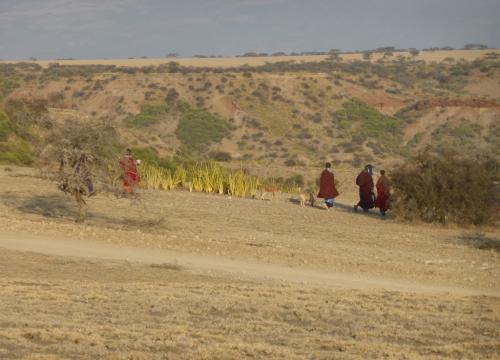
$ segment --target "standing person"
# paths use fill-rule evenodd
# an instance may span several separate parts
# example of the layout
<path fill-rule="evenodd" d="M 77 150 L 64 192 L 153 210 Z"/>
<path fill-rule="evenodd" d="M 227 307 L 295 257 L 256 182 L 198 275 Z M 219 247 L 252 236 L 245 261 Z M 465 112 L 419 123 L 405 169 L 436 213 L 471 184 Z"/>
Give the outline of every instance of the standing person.
<path fill-rule="evenodd" d="M 140 181 L 140 176 L 138 172 L 136 160 L 133 158 L 131 149 L 127 149 L 125 157 L 120 161 L 120 165 L 122 168 L 124 173 L 123 178 L 123 192 L 126 194 L 133 194 L 135 186 L 137 186 Z"/>
<path fill-rule="evenodd" d="M 323 198 L 327 209 L 333 207 L 334 200 L 339 194 L 335 186 L 334 175 L 331 169 L 331 165 L 329 162 L 325 164 L 325 168 L 321 174 L 320 179 L 320 188 L 318 198 Z"/>
<path fill-rule="evenodd" d="M 382 216 L 385 216 L 386 212 L 389 208 L 389 202 L 390 198 L 391 186 L 390 181 L 386 175 L 385 169 L 380 171 L 380 176 L 376 184 L 377 192 L 376 206 L 378 207 Z"/>
<path fill-rule="evenodd" d="M 374 184 L 372 176 L 373 172 L 373 168 L 371 165 L 367 165 L 361 173 L 357 176 L 356 180 L 356 184 L 359 188 L 359 192 L 360 200 L 354 207 L 354 211 L 358 212 L 358 207 L 362 208 L 364 212 L 367 212 L 374 207 L 374 196 L 373 192 L 374 188 Z"/>

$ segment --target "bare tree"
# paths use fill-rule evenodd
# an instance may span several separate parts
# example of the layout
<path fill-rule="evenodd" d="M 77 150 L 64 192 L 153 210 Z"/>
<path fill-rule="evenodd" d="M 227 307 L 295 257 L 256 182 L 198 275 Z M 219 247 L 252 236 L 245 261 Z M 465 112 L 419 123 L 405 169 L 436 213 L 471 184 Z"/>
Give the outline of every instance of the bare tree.
<path fill-rule="evenodd" d="M 114 127 L 104 121 L 81 121 L 72 119 L 65 121 L 54 128 L 50 136 L 50 146 L 43 152 L 50 162 L 59 164 L 55 178 L 60 190 L 74 197 L 79 209 L 77 222 L 84 222 L 86 218 L 87 206 L 87 199 L 94 195 L 99 191 L 109 191 L 116 188 L 119 177 L 118 159 L 120 147 L 119 137 Z"/>

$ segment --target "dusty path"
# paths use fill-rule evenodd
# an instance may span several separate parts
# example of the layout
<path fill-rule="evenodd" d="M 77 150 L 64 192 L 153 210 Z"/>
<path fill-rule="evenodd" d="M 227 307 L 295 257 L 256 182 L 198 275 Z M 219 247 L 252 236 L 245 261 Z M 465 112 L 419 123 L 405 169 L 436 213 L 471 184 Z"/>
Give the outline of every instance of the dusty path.
<path fill-rule="evenodd" d="M 500 292 L 444 285 L 443 286 L 429 285 L 387 278 L 363 276 L 352 274 L 303 268 L 295 268 L 252 261 L 232 260 L 221 257 L 206 256 L 170 251 L 157 251 L 149 249 L 126 246 L 118 246 L 99 242 L 81 241 L 69 239 L 58 239 L 39 236 L 29 236 L 3 232 L 0 236 L 0 247 L 11 250 L 35 252 L 47 255 L 124 261 L 151 264 L 164 264 L 175 267 L 180 267 L 197 273 L 234 276 L 241 278 L 261 281 L 274 280 L 323 286 L 362 290 L 373 289 L 381 289 L 393 291 L 415 292 L 424 294 L 443 293 L 449 293 L 457 295 L 479 295 L 500 296 Z"/>

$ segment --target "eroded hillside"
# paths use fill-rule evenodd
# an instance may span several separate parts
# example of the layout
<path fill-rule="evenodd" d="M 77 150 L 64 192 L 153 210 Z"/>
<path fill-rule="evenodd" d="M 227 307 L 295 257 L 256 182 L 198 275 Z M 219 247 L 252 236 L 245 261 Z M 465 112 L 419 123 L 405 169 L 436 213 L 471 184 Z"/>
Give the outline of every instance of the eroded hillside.
<path fill-rule="evenodd" d="M 459 146 L 465 149 L 500 148 L 500 64 L 496 51 L 470 61 L 447 58 L 440 62 L 427 62 L 411 58 L 383 56 L 376 61 L 330 59 L 317 62 L 280 62 L 252 67 L 247 66 L 222 68 L 185 67 L 172 62 L 161 65 L 138 68 L 109 66 L 62 66 L 56 64 L 43 68 L 35 64 L 1 64 L 1 93 L 5 115 L 2 119 L 2 152 L 16 152 L 21 148 L 34 145 L 32 158 L 43 149 L 43 141 L 36 138 L 49 131 L 52 123 L 69 118 L 84 120 L 94 118 L 113 123 L 119 130 L 125 143 L 146 159 L 160 161 L 177 157 L 190 159 L 206 157 L 224 161 L 237 160 L 289 166 L 321 164 L 325 159 L 357 167 L 367 162 L 382 163 L 404 158 L 427 147 Z M 13 157 L 2 156 L 2 162 L 13 162 Z"/>

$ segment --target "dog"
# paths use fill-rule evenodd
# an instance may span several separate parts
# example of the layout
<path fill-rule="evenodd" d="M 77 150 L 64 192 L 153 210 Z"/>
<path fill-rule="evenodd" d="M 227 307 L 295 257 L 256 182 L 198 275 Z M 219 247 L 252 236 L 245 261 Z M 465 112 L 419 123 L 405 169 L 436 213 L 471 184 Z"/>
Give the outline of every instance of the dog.
<path fill-rule="evenodd" d="M 306 202 L 309 202 L 310 206 L 313 207 L 315 206 L 316 198 L 313 191 L 309 190 L 304 190 L 299 189 L 299 196 L 300 206 L 303 207 L 306 205 Z"/>
<path fill-rule="evenodd" d="M 282 191 L 281 188 L 280 188 L 276 186 L 262 186 L 260 192 L 260 199 L 264 201 L 267 194 L 272 194 L 272 195 L 273 200 L 276 196 L 276 194 L 281 194 Z"/>

